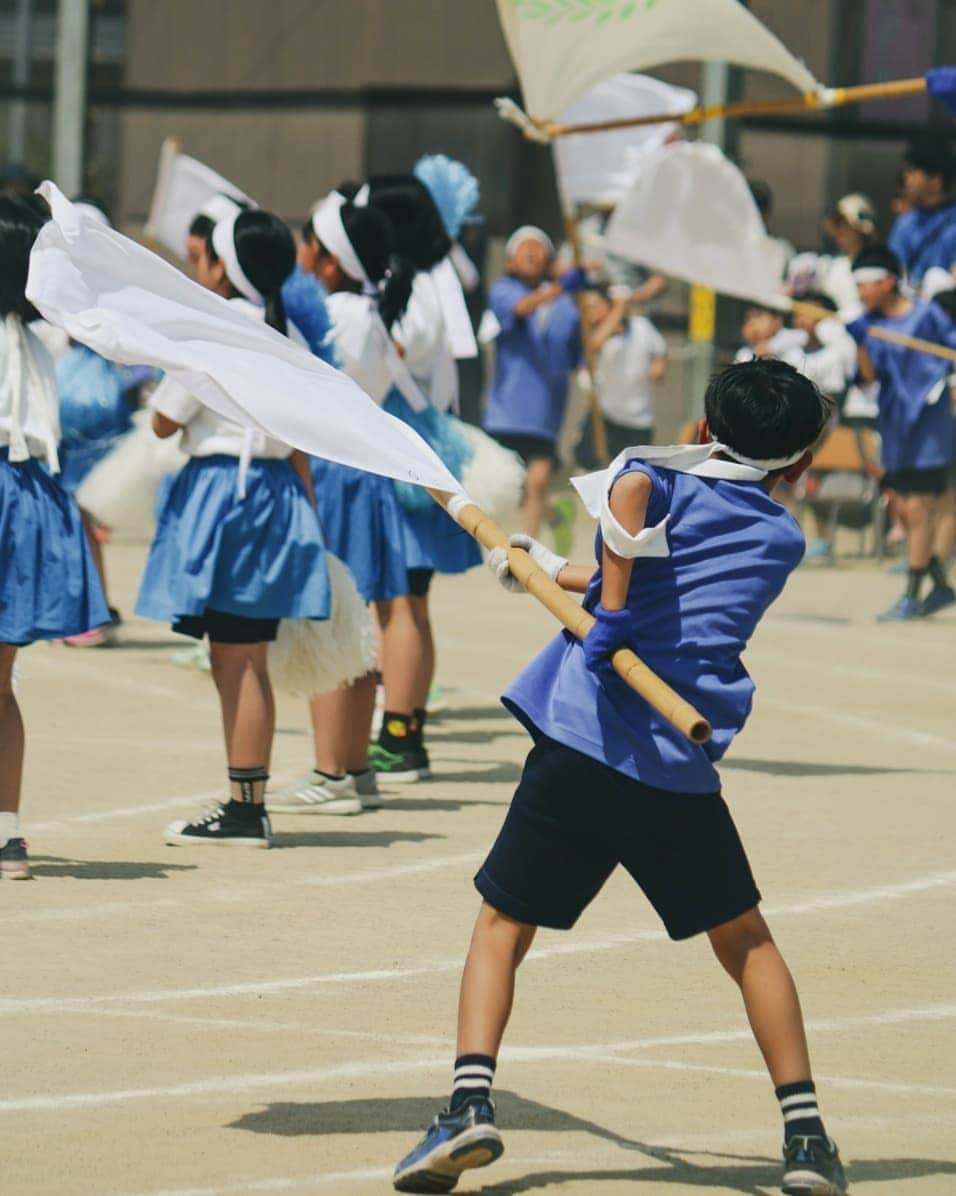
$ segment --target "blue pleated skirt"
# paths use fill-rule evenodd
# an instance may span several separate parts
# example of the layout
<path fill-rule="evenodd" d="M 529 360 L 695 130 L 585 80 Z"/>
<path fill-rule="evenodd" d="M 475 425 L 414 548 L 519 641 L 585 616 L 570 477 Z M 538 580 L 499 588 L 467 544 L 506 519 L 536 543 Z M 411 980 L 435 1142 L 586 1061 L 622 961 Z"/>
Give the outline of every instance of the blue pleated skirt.
<path fill-rule="evenodd" d="M 318 509 L 327 546 L 350 569 L 360 593 L 366 601 L 382 601 L 405 595 L 409 592 L 404 545 L 403 516 L 391 479 L 318 458 L 311 458 L 311 467 Z"/>
<path fill-rule="evenodd" d="M 23 645 L 41 639 L 57 639 L 77 635 L 111 621 L 77 506 L 56 479 L 36 460 L 11 464 L 5 447 L 0 450 L 0 643 Z"/>
<path fill-rule="evenodd" d="M 228 454 L 191 459 L 163 493 L 156 534 L 149 554 L 135 610 L 138 615 L 172 623 L 184 616 L 200 615 L 208 608 L 250 618 L 326 619 L 330 616 L 330 587 L 320 523 L 300 480 L 287 460 L 254 459 L 249 465 L 245 499 L 237 494 L 239 459 Z"/>
<path fill-rule="evenodd" d="M 481 551 L 476 541 L 466 532 L 421 488 L 393 482 L 402 501 L 403 543 L 408 568 L 433 570 L 445 574 L 460 574 L 482 563 Z M 456 478 L 460 478 L 462 469 L 471 455 L 471 448 L 455 427 L 455 420 L 431 407 L 420 413 L 415 413 L 401 394 L 394 387 L 384 403 L 384 409 L 415 429 L 443 461 Z"/>

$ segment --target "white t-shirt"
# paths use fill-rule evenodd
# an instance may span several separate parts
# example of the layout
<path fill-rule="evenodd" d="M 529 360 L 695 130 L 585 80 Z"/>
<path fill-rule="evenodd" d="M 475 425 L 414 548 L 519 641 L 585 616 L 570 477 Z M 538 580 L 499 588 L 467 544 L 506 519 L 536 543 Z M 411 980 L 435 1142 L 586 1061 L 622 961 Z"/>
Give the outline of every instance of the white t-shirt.
<path fill-rule="evenodd" d="M 642 316 L 628 318 L 622 333 L 611 336 L 600 351 L 596 379 L 602 412 L 611 420 L 626 427 L 643 429 L 653 427 L 655 420 L 655 400 L 654 385 L 649 376 L 650 365 L 655 358 L 665 356 L 667 351 L 664 339 L 651 322 Z"/>
<path fill-rule="evenodd" d="M 286 459 L 293 451 L 289 445 L 266 436 L 263 432 L 228 419 L 207 407 L 178 382 L 168 377 L 157 387 L 150 400 L 150 408 L 183 426 L 180 449 L 190 457 L 205 457 L 221 454 L 243 458 Z M 229 300 L 252 319 L 263 321 L 265 317 L 264 309 L 243 298 Z M 290 340 L 307 348 L 307 343 L 301 333 L 290 323 L 288 333 Z"/>
<path fill-rule="evenodd" d="M 434 281 L 428 272 L 419 272 L 415 277 L 411 296 L 406 311 L 393 328 L 393 339 L 404 349 L 404 360 L 412 375 L 434 406 L 443 412 L 458 407 L 458 375 L 457 366 L 449 343 L 440 296 Z"/>
<path fill-rule="evenodd" d="M 47 459 L 51 466 L 56 466 L 56 447 L 60 437 L 58 397 L 53 359 L 41 341 L 29 327 L 25 327 L 15 316 L 0 320 L 0 446 L 11 448 L 11 460 L 32 458 Z M 25 443 L 25 452 L 16 450 L 17 427 Z M 13 395 L 18 373 L 20 379 L 18 396 Z"/>
<path fill-rule="evenodd" d="M 369 296 L 354 292 L 343 291 L 329 295 L 325 303 L 333 325 L 332 334 L 336 351 L 342 369 L 381 407 L 393 385 L 398 388 L 415 411 L 424 410 L 429 404 L 407 365 L 398 352 L 382 320 L 375 301 Z"/>

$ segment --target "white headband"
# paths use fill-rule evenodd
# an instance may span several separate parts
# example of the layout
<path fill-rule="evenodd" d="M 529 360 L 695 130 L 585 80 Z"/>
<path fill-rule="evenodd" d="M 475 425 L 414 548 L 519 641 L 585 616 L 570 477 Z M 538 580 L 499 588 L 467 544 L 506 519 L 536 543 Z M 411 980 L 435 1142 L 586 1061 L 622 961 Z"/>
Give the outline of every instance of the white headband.
<path fill-rule="evenodd" d="M 852 270 L 852 276 L 855 282 L 876 282 L 888 277 L 895 277 L 892 271 L 882 267 L 863 267 Z"/>
<path fill-rule="evenodd" d="M 205 216 L 215 223 L 225 220 L 243 210 L 243 205 L 226 194 L 218 193 L 211 196 L 202 205 L 197 215 Z"/>
<path fill-rule="evenodd" d="M 367 284 L 371 281 L 356 252 L 348 236 L 342 218 L 341 209 L 347 200 L 337 192 L 332 192 L 313 214 L 311 220 L 313 231 L 323 247 L 338 258 L 342 270 L 353 279 Z"/>
<path fill-rule="evenodd" d="M 786 458 L 764 459 L 749 458 L 723 443 L 717 443 L 712 446 L 712 453 L 720 452 L 732 458 L 737 463 L 770 473 L 791 466 L 801 459 L 807 449 L 802 449 Z"/>
<path fill-rule="evenodd" d="M 249 280 L 240 266 L 235 243 L 235 224 L 242 209 L 236 208 L 231 215 L 219 221 L 215 226 L 212 233 L 212 246 L 220 260 L 222 260 L 228 280 L 239 293 L 258 306 L 265 306 L 265 298 Z"/>
<path fill-rule="evenodd" d="M 534 241 L 547 250 L 549 256 L 553 257 L 555 252 L 554 244 L 548 235 L 541 229 L 536 226 L 526 225 L 517 229 L 508 239 L 505 246 L 506 256 L 510 258 L 519 246 L 525 241 L 529 240 Z"/>

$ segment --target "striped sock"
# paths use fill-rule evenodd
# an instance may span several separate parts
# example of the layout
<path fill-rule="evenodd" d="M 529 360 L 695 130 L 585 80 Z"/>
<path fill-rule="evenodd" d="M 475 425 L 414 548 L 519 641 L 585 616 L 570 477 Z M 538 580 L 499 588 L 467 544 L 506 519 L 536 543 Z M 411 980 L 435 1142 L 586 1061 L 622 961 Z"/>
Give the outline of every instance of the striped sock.
<path fill-rule="evenodd" d="M 451 1111 L 455 1111 L 468 1099 L 475 1096 L 489 1098 L 496 1065 L 494 1057 L 480 1054 L 467 1054 L 456 1058 L 454 1070 L 454 1084 L 450 1104 Z"/>
<path fill-rule="evenodd" d="M 797 1136 L 819 1136 L 825 1138 L 827 1135 L 819 1113 L 814 1082 L 807 1080 L 780 1086 L 775 1089 L 784 1119 L 785 1143 Z"/>

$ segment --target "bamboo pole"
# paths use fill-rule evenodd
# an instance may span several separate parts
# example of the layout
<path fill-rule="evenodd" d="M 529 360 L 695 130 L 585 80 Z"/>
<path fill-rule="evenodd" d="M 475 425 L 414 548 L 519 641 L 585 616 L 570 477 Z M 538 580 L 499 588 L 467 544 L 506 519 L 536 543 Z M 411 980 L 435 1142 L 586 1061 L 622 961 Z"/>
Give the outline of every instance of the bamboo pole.
<path fill-rule="evenodd" d="M 654 124 L 671 122 L 687 125 L 695 125 L 708 120 L 754 116 L 761 117 L 790 112 L 826 109 L 855 103 L 897 98 L 926 92 L 926 79 L 922 77 L 826 90 L 821 94 L 810 92 L 780 100 L 757 102 L 742 102 L 699 107 L 682 114 L 660 114 L 634 118 L 623 118 L 602 122 L 562 123 L 532 119 L 532 124 L 549 138 L 582 133 L 597 133 Z"/>
<path fill-rule="evenodd" d="M 512 575 L 577 638 L 583 639 L 594 625 L 595 619 L 541 569 L 524 550 L 511 545 L 507 534 L 476 505 L 470 502 L 453 516 L 457 523 L 487 549 L 500 548 L 506 550 Z M 662 716 L 691 741 L 698 744 L 707 743 L 712 733 L 707 720 L 640 660 L 630 649 L 623 648 L 614 653 L 612 661 L 615 672 Z M 445 510 L 453 496 L 449 492 L 428 488 L 429 493 Z"/>
<path fill-rule="evenodd" d="M 589 383 L 589 402 L 593 433 L 593 441 L 596 455 L 600 463 L 607 464 L 609 459 L 606 429 L 600 403 L 597 382 L 597 355 L 593 347 L 592 330 L 587 320 L 583 296 L 577 291 L 575 298 L 579 315 L 581 334 Z M 580 267 L 583 261 L 578 223 L 576 213 L 573 207 L 569 207 L 565 217 L 566 231 L 572 251 L 575 266 Z"/>
<path fill-rule="evenodd" d="M 956 362 L 956 349 L 940 344 L 878 327 L 870 327 L 867 335 L 877 339 L 919 352 L 923 352 L 946 360 Z M 824 319 L 838 318 L 836 313 L 826 308 L 798 300 L 790 300 L 790 311 L 801 312 L 815 318 Z"/>

